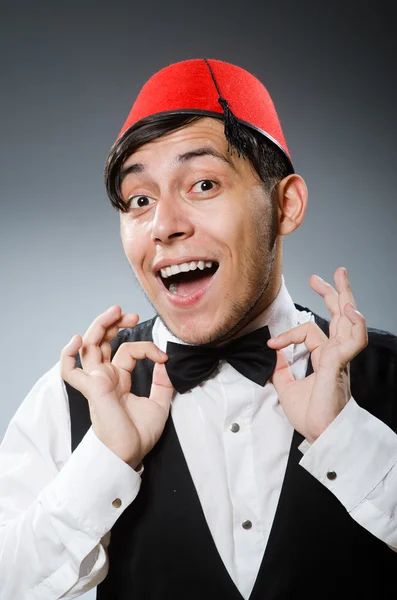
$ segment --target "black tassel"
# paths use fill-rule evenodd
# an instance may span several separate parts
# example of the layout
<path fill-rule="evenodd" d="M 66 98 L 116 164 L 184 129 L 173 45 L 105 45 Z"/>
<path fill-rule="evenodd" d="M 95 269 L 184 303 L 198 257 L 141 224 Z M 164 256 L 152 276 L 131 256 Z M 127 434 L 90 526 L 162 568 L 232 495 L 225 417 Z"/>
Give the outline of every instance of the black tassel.
<path fill-rule="evenodd" d="M 230 146 L 236 150 L 239 156 L 246 156 L 246 145 L 244 140 L 241 135 L 241 130 L 237 119 L 230 109 L 227 100 L 220 96 L 218 99 L 219 104 L 221 105 L 224 113 L 225 132 L 225 136 L 229 144 L 229 153 L 230 151 Z"/>
<path fill-rule="evenodd" d="M 211 67 L 206 58 L 204 60 L 209 70 L 218 94 L 218 101 L 223 110 L 224 116 L 224 126 L 225 136 L 229 145 L 228 150 L 231 154 L 234 148 L 237 152 L 239 157 L 241 156 L 245 157 L 247 154 L 247 150 L 246 143 L 242 135 L 242 132 L 238 120 L 229 107 L 227 100 L 221 95 L 218 85 Z"/>

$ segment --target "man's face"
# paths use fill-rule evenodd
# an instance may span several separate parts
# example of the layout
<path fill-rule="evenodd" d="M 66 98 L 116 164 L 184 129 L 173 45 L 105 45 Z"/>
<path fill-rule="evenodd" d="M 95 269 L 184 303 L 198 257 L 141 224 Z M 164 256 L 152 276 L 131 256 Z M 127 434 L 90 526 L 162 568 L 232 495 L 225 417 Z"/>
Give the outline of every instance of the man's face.
<path fill-rule="evenodd" d="M 270 300 L 268 287 L 274 259 L 277 228 L 277 212 L 271 199 L 247 159 L 229 154 L 223 123 L 215 119 L 205 118 L 142 146 L 124 161 L 123 171 L 127 171 L 122 182 L 121 191 L 124 202 L 130 201 L 128 213 L 120 213 L 121 235 L 125 253 L 138 280 L 151 304 L 167 327 L 173 334 L 187 343 L 200 344 L 224 341 L 233 335 L 267 306 Z M 159 260 L 166 265 L 201 261 L 213 261 L 213 268 L 198 269 L 162 280 L 159 270 Z"/>

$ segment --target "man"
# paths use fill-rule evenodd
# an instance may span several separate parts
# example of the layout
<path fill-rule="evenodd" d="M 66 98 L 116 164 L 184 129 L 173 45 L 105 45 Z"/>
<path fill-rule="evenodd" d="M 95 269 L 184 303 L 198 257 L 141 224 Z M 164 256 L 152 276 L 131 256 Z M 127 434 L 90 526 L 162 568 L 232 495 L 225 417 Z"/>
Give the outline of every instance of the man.
<path fill-rule="evenodd" d="M 303 178 L 295 174 L 274 106 L 262 83 L 241 68 L 220 61 L 199 59 L 171 65 L 153 76 L 141 91 L 106 163 L 105 178 L 111 203 L 120 211 L 121 236 L 128 260 L 157 315 L 141 325 L 137 313 L 125 314 L 115 305 L 96 318 L 83 337 L 76 334 L 64 348 L 59 363 L 37 383 L 12 420 L 2 444 L 0 518 L 2 600 L 72 598 L 99 584 L 98 599 L 221 599 L 348 598 L 390 598 L 397 564 L 397 499 L 396 338 L 389 333 L 366 329 L 364 317 L 357 311 L 345 268 L 335 270 L 335 288 L 314 275 L 309 282 L 331 313 L 330 323 L 291 301 L 282 273 L 282 238 L 298 228 L 306 215 L 307 191 Z"/>

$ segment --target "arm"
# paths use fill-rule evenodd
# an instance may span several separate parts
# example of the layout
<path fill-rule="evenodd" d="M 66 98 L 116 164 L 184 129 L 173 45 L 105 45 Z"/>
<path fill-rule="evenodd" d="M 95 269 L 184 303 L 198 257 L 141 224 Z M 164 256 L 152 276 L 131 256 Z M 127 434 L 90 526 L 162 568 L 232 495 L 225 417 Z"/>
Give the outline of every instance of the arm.
<path fill-rule="evenodd" d="M 112 360 L 110 342 L 121 328 L 136 325 L 140 318 L 137 314 L 122 315 L 120 307 L 112 307 L 93 321 L 83 338 L 77 334 L 62 350 L 60 364 L 38 382 L 17 412 L 8 429 L 0 453 L 0 578 L 2 582 L 2 600 L 14 600 L 23 596 L 24 600 L 50 600 L 75 597 L 95 586 L 107 575 L 107 562 L 105 550 L 112 525 L 137 495 L 140 484 L 140 477 L 134 470 L 160 437 L 169 414 L 171 399 L 174 391 L 163 364 L 169 358 L 151 342 L 121 343 Z M 74 453 L 70 455 L 70 417 L 63 380 L 77 389 L 87 398 L 92 426 Z M 131 394 L 131 374 L 138 359 L 148 358 L 155 363 L 149 399 Z M 83 368 L 77 368 L 75 356 L 79 352 Z"/>
<path fill-rule="evenodd" d="M 306 440 L 299 446 L 304 455 L 299 463 L 332 492 L 345 507 L 353 519 L 397 552 L 397 436 L 391 428 L 362 408 L 351 398 L 345 407 L 321 435 L 310 445 Z M 330 480 L 326 474 L 331 471 L 337 476 Z"/>
<path fill-rule="evenodd" d="M 59 372 L 59 363 L 39 380 L 17 411 L 8 428 L 0 449 L 0 579 L 2 583 L 1 600 L 71 598 L 81 595 L 98 584 L 106 575 L 108 569 L 106 550 L 109 540 L 109 531 L 117 519 L 138 494 L 141 479 L 134 470 L 105 446 L 90 429 L 74 453 L 70 454 L 70 422 L 67 398 Z M 118 509 L 111 504 L 116 497 L 122 501 Z"/>
<path fill-rule="evenodd" d="M 329 329 L 329 339 L 316 324 L 309 322 L 295 328 L 268 342 L 277 352 L 277 362 L 273 380 L 286 415 L 292 424 L 307 440 L 299 447 L 306 453 L 300 464 L 334 493 L 356 521 L 376 536 L 384 541 L 393 549 L 397 549 L 397 521 L 394 514 L 397 508 L 397 471 L 395 465 L 397 461 L 397 436 L 389 427 L 366 411 L 358 407 L 351 396 L 350 383 L 350 361 L 368 345 L 368 337 L 365 319 L 356 309 L 346 270 L 338 268 L 334 276 L 337 290 L 316 276 L 311 278 L 311 287 L 323 297 L 332 317 Z M 313 373 L 300 380 L 295 380 L 286 360 L 280 350 L 290 344 L 303 342 L 311 354 Z"/>

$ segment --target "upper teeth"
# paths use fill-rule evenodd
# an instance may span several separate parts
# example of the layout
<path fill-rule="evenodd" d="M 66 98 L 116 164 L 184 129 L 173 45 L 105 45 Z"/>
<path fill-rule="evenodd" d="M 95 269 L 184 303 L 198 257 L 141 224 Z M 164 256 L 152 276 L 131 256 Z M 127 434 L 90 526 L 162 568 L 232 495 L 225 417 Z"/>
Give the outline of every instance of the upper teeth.
<path fill-rule="evenodd" d="M 195 261 L 188 263 L 183 263 L 179 265 L 174 265 L 166 267 L 161 270 L 161 275 L 163 278 L 167 278 L 178 273 L 183 272 L 187 272 L 191 270 L 195 270 L 198 268 L 202 270 L 206 267 L 212 267 L 213 262 L 205 262 L 201 260 L 197 262 Z"/>

